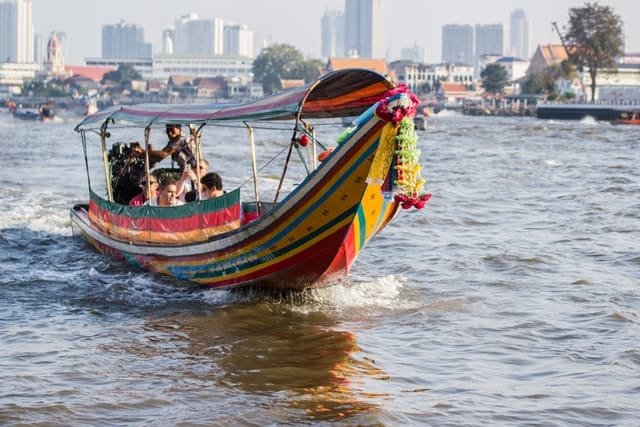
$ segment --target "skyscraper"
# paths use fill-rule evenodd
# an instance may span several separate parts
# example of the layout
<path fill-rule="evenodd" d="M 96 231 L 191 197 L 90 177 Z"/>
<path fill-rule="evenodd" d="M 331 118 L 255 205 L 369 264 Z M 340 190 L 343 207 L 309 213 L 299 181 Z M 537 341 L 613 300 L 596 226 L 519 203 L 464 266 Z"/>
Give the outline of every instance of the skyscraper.
<path fill-rule="evenodd" d="M 32 4 L 31 0 L 11 0 L 7 2 L 0 2 L 0 62 L 21 63 L 34 63 L 34 33 L 32 21 Z"/>
<path fill-rule="evenodd" d="M 173 42 L 174 38 L 174 32 L 173 28 L 165 28 L 162 33 L 162 54 L 172 55 L 174 52 Z"/>
<path fill-rule="evenodd" d="M 502 56 L 504 49 L 504 32 L 502 24 L 478 25 L 475 26 L 475 49 L 476 63 L 472 64 L 476 67 L 478 58 L 483 55 L 493 55 Z"/>
<path fill-rule="evenodd" d="M 326 10 L 321 19 L 321 56 L 326 58 L 344 56 L 345 54 L 345 43 L 344 39 L 345 27 L 344 13 L 337 11 L 332 11 Z"/>
<path fill-rule="evenodd" d="M 224 55 L 239 56 L 253 58 L 253 31 L 250 30 L 248 26 L 239 24 L 229 24 L 224 26 Z"/>
<path fill-rule="evenodd" d="M 526 60 L 529 59 L 530 53 L 530 42 L 531 36 L 530 23 L 523 9 L 515 9 L 510 16 L 510 55 Z"/>
<path fill-rule="evenodd" d="M 102 59 L 147 59 L 152 57 L 151 44 L 144 41 L 144 28 L 139 28 L 133 24 L 128 24 L 123 20 L 114 25 L 102 25 Z"/>
<path fill-rule="evenodd" d="M 420 46 L 419 47 L 416 42 L 413 47 L 401 49 L 401 59 L 419 63 L 424 63 L 425 59 L 425 52 L 424 47 Z"/>
<path fill-rule="evenodd" d="M 224 44 L 223 40 L 224 28 L 224 24 L 223 20 L 219 18 L 207 19 L 199 19 L 197 14 L 193 13 L 189 15 L 184 15 L 175 21 L 173 46 L 175 55 L 222 55 L 224 52 Z"/>
<path fill-rule="evenodd" d="M 384 0 L 345 0 L 345 50 L 346 56 L 356 56 L 364 58 L 385 58 L 385 50 L 384 11 Z"/>
<path fill-rule="evenodd" d="M 474 61 L 474 31 L 472 25 L 444 25 L 442 28 L 442 60 L 447 63 L 454 64 L 458 64 L 473 65 Z"/>

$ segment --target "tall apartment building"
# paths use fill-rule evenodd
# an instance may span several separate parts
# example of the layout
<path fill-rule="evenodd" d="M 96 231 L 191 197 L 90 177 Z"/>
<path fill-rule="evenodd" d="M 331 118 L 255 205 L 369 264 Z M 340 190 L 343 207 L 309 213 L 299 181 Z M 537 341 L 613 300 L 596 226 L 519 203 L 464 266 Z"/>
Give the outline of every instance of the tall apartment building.
<path fill-rule="evenodd" d="M 152 57 L 152 49 L 151 44 L 144 41 L 144 29 L 140 28 L 133 24 L 128 24 L 123 20 L 118 23 L 113 25 L 102 25 L 102 58 L 107 59 L 143 59 Z"/>
<path fill-rule="evenodd" d="M 475 55 L 476 59 L 484 55 L 493 55 L 502 56 L 504 52 L 504 30 L 502 24 L 497 24 L 483 25 L 477 24 L 475 27 Z"/>
<path fill-rule="evenodd" d="M 340 57 L 345 56 L 345 22 L 344 13 L 337 11 L 332 11 L 326 10 L 321 19 L 321 56 L 325 58 L 334 57 Z"/>
<path fill-rule="evenodd" d="M 162 33 L 162 48 L 161 53 L 165 55 L 170 55 L 174 53 L 173 41 L 174 39 L 174 28 L 165 28 Z"/>
<path fill-rule="evenodd" d="M 531 52 L 530 48 L 531 32 L 530 22 L 527 18 L 523 9 L 515 9 L 510 16 L 510 50 L 509 54 L 512 56 L 527 60 L 530 58 Z"/>
<path fill-rule="evenodd" d="M 405 48 L 401 49 L 401 59 L 418 63 L 425 63 L 425 51 L 424 47 L 414 44 L 414 46 L 409 48 Z"/>
<path fill-rule="evenodd" d="M 224 22 L 221 18 L 203 19 L 198 18 L 197 14 L 193 13 L 188 15 L 184 15 L 175 21 L 174 28 L 173 53 L 177 55 L 223 55 L 224 51 Z"/>
<path fill-rule="evenodd" d="M 385 56 L 384 4 L 384 0 L 345 0 L 345 50 L 346 56 L 355 56 L 363 58 L 384 58 Z"/>
<path fill-rule="evenodd" d="M 443 62 L 451 64 L 457 64 L 474 65 L 474 28 L 470 25 L 457 25 L 451 24 L 442 26 L 442 58 Z"/>
<path fill-rule="evenodd" d="M 230 24 L 224 26 L 224 49 L 223 51 L 225 55 L 246 57 L 249 58 L 254 58 L 253 45 L 254 35 L 248 26 L 239 24 Z"/>
<path fill-rule="evenodd" d="M 15 63 L 34 63 L 34 33 L 32 21 L 32 0 L 11 0 L 9 1 L 0 2 L 0 62 Z"/>

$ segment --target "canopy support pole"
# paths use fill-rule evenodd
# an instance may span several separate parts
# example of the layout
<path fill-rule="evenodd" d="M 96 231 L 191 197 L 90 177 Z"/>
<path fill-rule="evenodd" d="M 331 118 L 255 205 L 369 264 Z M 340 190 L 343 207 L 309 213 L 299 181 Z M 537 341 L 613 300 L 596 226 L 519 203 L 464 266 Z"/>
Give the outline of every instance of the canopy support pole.
<path fill-rule="evenodd" d="M 149 201 L 153 198 L 151 194 L 150 174 L 149 159 L 149 151 L 151 128 L 150 124 L 145 127 L 144 135 L 145 141 L 145 182 L 146 182 L 145 186 L 146 200 Z"/>
<path fill-rule="evenodd" d="M 87 175 L 88 189 L 91 190 L 91 181 L 88 162 L 87 146 L 86 133 L 85 131 L 81 131 L 81 137 L 84 156 L 85 166 Z"/>
<path fill-rule="evenodd" d="M 103 157 L 103 163 L 106 182 L 106 186 L 108 198 L 110 202 L 114 202 L 113 193 L 111 178 L 111 174 L 109 168 L 109 163 L 106 145 L 106 138 L 110 137 L 110 135 L 107 131 L 108 119 L 102 124 L 100 133 L 102 153 Z"/>
<path fill-rule="evenodd" d="M 255 148 L 254 132 L 252 127 L 245 122 L 243 122 L 248 130 L 250 147 L 252 164 L 252 168 L 254 187 L 254 192 L 256 204 L 258 205 L 260 200 L 259 199 L 258 185 L 257 174 L 257 164 Z"/>
<path fill-rule="evenodd" d="M 194 124 L 190 124 L 189 127 L 190 133 L 193 138 L 194 143 L 195 147 L 196 163 L 196 170 L 195 172 L 197 181 L 195 184 L 196 196 L 196 200 L 200 200 L 200 194 L 201 182 L 200 161 L 202 160 L 201 141 L 201 130 L 204 125 L 204 122 L 197 129 Z"/>

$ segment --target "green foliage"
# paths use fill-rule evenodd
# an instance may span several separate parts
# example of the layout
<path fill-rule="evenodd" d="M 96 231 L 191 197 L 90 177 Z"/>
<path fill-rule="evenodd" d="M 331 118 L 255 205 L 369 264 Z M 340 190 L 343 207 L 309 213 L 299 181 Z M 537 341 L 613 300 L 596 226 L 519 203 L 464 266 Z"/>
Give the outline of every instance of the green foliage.
<path fill-rule="evenodd" d="M 318 79 L 324 64 L 321 60 L 317 59 L 313 59 L 309 60 L 306 60 L 301 64 L 297 74 L 300 77 L 293 77 L 296 78 L 303 78 L 306 83 L 312 82 Z"/>
<path fill-rule="evenodd" d="M 101 82 L 103 85 L 108 81 L 115 83 L 121 84 L 130 82 L 134 80 L 138 80 L 143 79 L 141 75 L 132 65 L 126 64 L 120 64 L 117 70 L 112 71 L 105 73 Z"/>
<path fill-rule="evenodd" d="M 529 94 L 539 94 L 544 95 L 549 99 L 554 99 L 560 95 L 560 91 L 557 84 L 559 79 L 563 79 L 568 80 L 573 79 L 576 75 L 575 65 L 570 60 L 566 60 L 558 64 L 553 64 L 540 73 L 530 75 L 527 80 L 523 83 L 522 92 Z"/>
<path fill-rule="evenodd" d="M 30 80 L 23 83 L 21 87 L 21 93 L 26 96 L 43 97 L 57 97 L 64 96 L 68 95 L 68 91 L 64 88 L 57 84 L 52 82 L 47 82 L 40 80 Z"/>
<path fill-rule="evenodd" d="M 322 63 L 318 60 L 313 60 L 305 61 L 302 53 L 293 46 L 289 44 L 274 44 L 263 49 L 253 62 L 253 73 L 256 80 L 262 82 L 263 88 L 265 94 L 271 94 L 281 89 L 280 79 L 304 79 L 306 83 L 316 80 L 320 74 Z"/>
<path fill-rule="evenodd" d="M 496 63 L 492 63 L 487 65 L 482 71 L 480 75 L 482 79 L 483 86 L 486 92 L 494 94 L 502 94 L 506 85 L 509 83 L 507 70 L 501 65 Z"/>
<path fill-rule="evenodd" d="M 522 92 L 526 94 L 540 94 L 544 95 L 548 98 L 556 97 L 559 91 L 556 83 L 556 79 L 551 69 L 548 69 L 543 72 L 530 75 L 526 81 L 522 84 Z"/>
<path fill-rule="evenodd" d="M 591 78 L 591 99 L 594 100 L 598 70 L 602 69 L 611 70 L 617 70 L 615 59 L 622 54 L 623 39 L 622 24 L 621 18 L 615 13 L 611 7 L 587 2 L 584 6 L 570 9 L 569 16 L 568 30 L 564 37 L 569 49 L 571 58 L 581 69 L 587 67 Z"/>
<path fill-rule="evenodd" d="M 428 82 L 424 82 L 422 85 L 417 88 L 417 95 L 423 95 L 431 93 L 431 88 L 432 90 L 431 84 Z"/>

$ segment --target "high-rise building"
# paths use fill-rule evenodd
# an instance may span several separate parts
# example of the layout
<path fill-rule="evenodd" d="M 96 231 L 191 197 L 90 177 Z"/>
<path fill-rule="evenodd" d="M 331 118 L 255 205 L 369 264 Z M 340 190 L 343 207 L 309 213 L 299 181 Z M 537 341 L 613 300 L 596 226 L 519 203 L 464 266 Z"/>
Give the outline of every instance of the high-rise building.
<path fill-rule="evenodd" d="M 247 25 L 233 24 L 224 25 L 224 55 L 239 56 L 251 58 L 254 56 L 253 49 L 253 43 L 254 35 Z"/>
<path fill-rule="evenodd" d="M 144 28 L 139 28 L 133 24 L 128 24 L 123 20 L 114 25 L 102 25 L 102 59 L 146 59 L 152 57 L 152 53 L 151 44 L 144 41 Z"/>
<path fill-rule="evenodd" d="M 346 56 L 355 56 L 363 58 L 385 58 L 385 47 L 384 12 L 383 8 L 384 4 L 384 0 L 345 0 L 345 52 Z"/>
<path fill-rule="evenodd" d="M 222 55 L 224 52 L 224 43 L 223 39 L 224 31 L 224 24 L 223 20 L 219 18 L 207 19 L 199 19 L 197 14 L 193 13 L 188 15 L 184 15 L 175 21 L 173 46 L 175 55 Z"/>
<path fill-rule="evenodd" d="M 32 0 L 11 0 L 9 1 L 0 2 L 0 62 L 15 63 L 34 63 L 34 33 L 32 21 Z"/>
<path fill-rule="evenodd" d="M 345 42 L 344 38 L 345 26 L 344 13 L 337 11 L 332 11 L 326 10 L 321 19 L 321 56 L 326 58 L 333 57 L 345 56 Z"/>
<path fill-rule="evenodd" d="M 442 26 L 442 59 L 444 63 L 457 64 L 473 65 L 474 61 L 474 28 L 470 25 L 450 25 Z"/>
<path fill-rule="evenodd" d="M 425 63 L 425 52 L 424 48 L 416 43 L 413 47 L 401 49 L 401 59 L 418 63 Z"/>
<path fill-rule="evenodd" d="M 516 57 L 527 60 L 529 59 L 530 53 L 531 27 L 530 24 L 523 9 L 515 9 L 510 16 L 510 55 Z"/>
<path fill-rule="evenodd" d="M 162 33 L 162 54 L 169 55 L 173 54 L 174 52 L 173 42 L 174 38 L 174 32 L 173 28 L 165 28 Z"/>
<path fill-rule="evenodd" d="M 493 55 L 502 56 L 504 51 L 504 32 L 502 24 L 478 25 L 475 26 L 475 55 L 476 59 L 484 55 Z"/>

